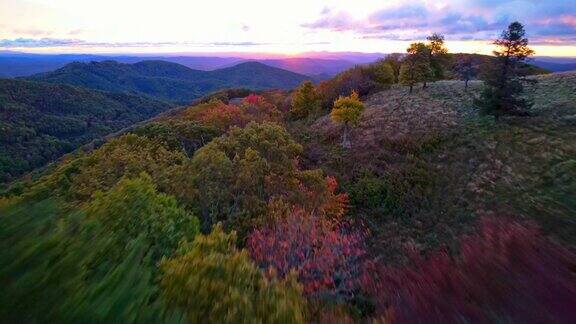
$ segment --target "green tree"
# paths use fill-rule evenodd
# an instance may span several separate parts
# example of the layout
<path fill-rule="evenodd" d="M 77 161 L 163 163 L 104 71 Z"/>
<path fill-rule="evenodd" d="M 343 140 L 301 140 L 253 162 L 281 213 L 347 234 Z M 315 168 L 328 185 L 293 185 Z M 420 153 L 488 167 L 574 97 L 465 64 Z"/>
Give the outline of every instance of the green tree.
<path fill-rule="evenodd" d="M 489 61 L 493 63 L 485 66 L 481 77 L 485 84 L 484 88 L 480 96 L 475 102 L 476 106 L 480 108 L 481 113 L 495 116 L 497 118 L 504 115 L 512 115 L 523 116 L 528 115 L 528 111 L 530 104 L 527 100 L 521 97 L 523 90 L 523 86 L 520 71 L 521 66 L 534 51 L 528 47 L 528 40 L 525 36 L 524 26 L 518 22 L 513 22 L 494 43 L 498 48 L 494 53 L 497 59 Z"/>
<path fill-rule="evenodd" d="M 464 55 L 459 58 L 454 67 L 455 71 L 459 78 L 465 82 L 465 91 L 469 90 L 468 89 L 468 85 L 469 81 L 477 76 L 477 70 L 476 66 L 474 66 L 471 55 Z"/>
<path fill-rule="evenodd" d="M 409 86 L 409 93 L 412 93 L 414 85 L 419 82 L 426 82 L 430 77 L 431 73 L 429 61 L 429 50 L 425 43 L 413 43 L 407 50 L 407 55 L 404 59 L 401 66 L 399 79 L 401 84 Z"/>
<path fill-rule="evenodd" d="M 98 191 L 86 208 L 88 216 L 100 222 L 104 228 L 118 238 L 120 246 L 125 246 L 128 241 L 143 236 L 152 248 L 153 256 L 157 259 L 164 255 L 168 255 L 173 252 L 181 240 L 191 241 L 199 231 L 199 223 L 197 218 L 177 205 L 176 200 L 171 196 L 157 192 L 151 178 L 145 173 L 136 178 L 132 179 L 125 178 L 119 181 L 112 189 L 104 193 Z"/>
<path fill-rule="evenodd" d="M 334 103 L 331 115 L 333 121 L 343 124 L 342 147 L 347 149 L 352 147 L 348 137 L 349 127 L 357 125 L 360 119 L 362 112 L 364 109 L 364 104 L 360 100 L 357 93 L 354 90 L 350 96 L 338 98 Z"/>
<path fill-rule="evenodd" d="M 390 63 L 383 60 L 379 60 L 371 66 L 372 69 L 373 79 L 380 84 L 384 86 L 388 86 L 394 83 L 395 79 L 394 70 Z"/>
<path fill-rule="evenodd" d="M 398 83 L 399 81 L 400 71 L 402 63 L 402 55 L 399 53 L 393 53 L 388 55 L 384 58 L 383 62 L 388 64 L 392 69 L 394 77 L 394 79 L 393 83 Z"/>
<path fill-rule="evenodd" d="M 302 147 L 292 139 L 285 129 L 274 123 L 253 123 L 243 128 L 232 128 L 227 135 L 216 139 L 196 152 L 191 161 L 182 167 L 175 175 L 169 191 L 194 208 L 202 220 L 204 230 L 208 229 L 217 222 L 223 222 L 226 227 L 234 226 L 243 237 L 252 226 L 252 221 L 265 214 L 267 201 L 277 192 L 288 194 L 295 189 L 300 173 L 293 161 L 302 153 Z M 273 179 L 283 179 L 272 186 L 266 184 Z"/>
<path fill-rule="evenodd" d="M 290 114 L 293 119 L 302 119 L 308 117 L 309 115 L 319 111 L 321 107 L 322 102 L 320 97 L 311 81 L 304 81 L 299 87 L 296 91 L 293 96 L 291 105 Z"/>
<path fill-rule="evenodd" d="M 427 37 L 429 43 L 427 44 L 429 57 L 429 61 L 431 72 L 431 80 L 440 80 L 445 78 L 446 66 L 448 66 L 449 60 L 448 51 L 445 46 L 445 40 L 444 36 L 440 34 L 435 33 Z M 423 84 L 426 85 L 426 82 Z"/>
<path fill-rule="evenodd" d="M 169 305 L 184 310 L 190 323 L 304 323 L 305 303 L 302 297 L 301 288 L 292 277 L 282 281 L 266 278 L 251 260 L 246 250 L 236 249 L 236 233 L 226 234 L 218 224 L 209 235 L 200 235 L 190 244 L 183 245 L 175 257 L 163 260 L 160 265 L 162 272 L 161 280 L 162 294 Z"/>

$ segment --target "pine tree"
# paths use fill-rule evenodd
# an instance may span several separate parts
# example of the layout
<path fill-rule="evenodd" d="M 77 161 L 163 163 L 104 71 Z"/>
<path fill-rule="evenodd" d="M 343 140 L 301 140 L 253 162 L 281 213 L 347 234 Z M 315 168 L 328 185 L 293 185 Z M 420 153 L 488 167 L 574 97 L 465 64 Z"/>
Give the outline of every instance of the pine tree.
<path fill-rule="evenodd" d="M 321 99 L 313 85 L 311 81 L 306 81 L 302 83 L 295 93 L 292 102 L 292 106 L 290 110 L 290 114 L 293 119 L 302 119 L 308 117 L 312 113 L 319 111 L 321 106 Z"/>
<path fill-rule="evenodd" d="M 390 63 L 389 63 L 384 60 L 380 60 L 373 64 L 372 71 L 373 79 L 381 85 L 386 87 L 394 83 L 395 83 L 395 79 L 394 70 Z"/>
<path fill-rule="evenodd" d="M 527 100 L 520 97 L 523 92 L 523 81 L 520 77 L 519 69 L 529 56 L 535 52 L 528 47 L 528 40 L 525 36 L 524 26 L 518 22 L 514 22 L 502 33 L 501 38 L 496 40 L 494 43 L 499 49 L 493 52 L 496 57 L 484 70 L 482 76 L 485 86 L 480 97 L 475 102 L 476 106 L 480 108 L 481 113 L 495 116 L 496 118 L 505 115 L 527 116 L 530 104 Z"/>

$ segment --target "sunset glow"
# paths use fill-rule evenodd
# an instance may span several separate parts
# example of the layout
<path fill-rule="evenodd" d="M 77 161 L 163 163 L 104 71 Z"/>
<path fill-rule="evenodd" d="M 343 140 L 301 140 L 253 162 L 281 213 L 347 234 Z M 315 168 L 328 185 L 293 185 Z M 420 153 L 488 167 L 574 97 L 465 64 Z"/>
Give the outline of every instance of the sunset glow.
<path fill-rule="evenodd" d="M 538 55 L 563 56 L 576 56 L 576 7 L 572 1 L 524 1 L 460 0 L 430 1 L 422 0 L 413 2 L 361 0 L 353 2 L 338 0 L 321 1 L 226 1 L 222 0 L 204 1 L 169 0 L 162 1 L 110 0 L 92 1 L 80 0 L 1 0 L 0 5 L 0 50 L 9 50 L 44 53 L 225 53 L 233 52 L 285 54 L 290 55 L 314 51 L 403 52 L 409 42 L 422 39 L 429 33 L 438 32 L 445 34 L 451 51 L 489 54 L 492 49 L 490 43 L 509 22 L 518 20 L 525 24 L 533 47 Z"/>

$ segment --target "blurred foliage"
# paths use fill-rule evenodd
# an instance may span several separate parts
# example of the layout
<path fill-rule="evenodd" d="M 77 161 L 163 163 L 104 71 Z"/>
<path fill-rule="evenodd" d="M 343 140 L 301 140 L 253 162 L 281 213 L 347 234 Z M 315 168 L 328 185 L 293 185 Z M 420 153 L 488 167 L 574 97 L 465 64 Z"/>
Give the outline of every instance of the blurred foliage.
<path fill-rule="evenodd" d="M 198 220 L 176 205 L 174 198 L 157 193 L 148 176 L 144 175 L 139 178 L 122 180 L 108 192 L 97 194 L 94 201 L 80 210 L 54 198 L 33 202 L 6 202 L 0 208 L 1 265 L 0 276 L 4 291 L 0 295 L 0 316 L 10 322 L 30 321 L 51 322 L 98 322 L 119 321 L 132 323 L 141 322 L 178 322 L 181 317 L 176 313 L 167 312 L 158 296 L 156 263 L 161 257 L 173 254 L 179 240 L 192 240 L 198 231 Z"/>
<path fill-rule="evenodd" d="M 250 259 L 247 252 L 236 248 L 236 236 L 234 232 L 227 234 L 217 224 L 209 235 L 200 235 L 190 244 L 181 246 L 176 257 L 163 260 L 160 266 L 162 270 L 161 284 L 165 298 L 169 304 L 186 312 L 189 323 L 213 322 L 218 323 L 303 323 L 305 314 L 305 302 L 301 295 L 301 289 L 292 275 L 281 281 L 266 278 Z"/>

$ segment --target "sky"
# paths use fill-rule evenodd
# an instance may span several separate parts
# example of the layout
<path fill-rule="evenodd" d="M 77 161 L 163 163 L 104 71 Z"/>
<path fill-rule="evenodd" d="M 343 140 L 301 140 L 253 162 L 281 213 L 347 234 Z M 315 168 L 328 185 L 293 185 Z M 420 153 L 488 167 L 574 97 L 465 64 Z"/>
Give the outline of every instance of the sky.
<path fill-rule="evenodd" d="M 537 55 L 576 57 L 576 0 L 438 0 L 434 1 L 422 0 L 403 1 L 389 0 L 211 0 L 8 0 L 0 0 L 0 50 L 6 50 L 42 53 L 231 53 L 235 52 L 292 55 L 315 51 L 384 53 L 404 52 L 410 42 L 421 40 L 433 32 L 444 33 L 450 51 L 487 54 L 493 50 L 491 43 L 509 23 L 518 20 L 525 25 L 530 42 Z"/>

